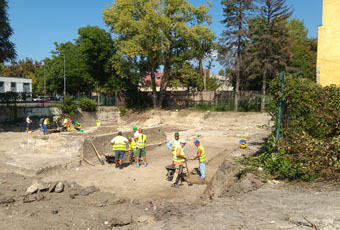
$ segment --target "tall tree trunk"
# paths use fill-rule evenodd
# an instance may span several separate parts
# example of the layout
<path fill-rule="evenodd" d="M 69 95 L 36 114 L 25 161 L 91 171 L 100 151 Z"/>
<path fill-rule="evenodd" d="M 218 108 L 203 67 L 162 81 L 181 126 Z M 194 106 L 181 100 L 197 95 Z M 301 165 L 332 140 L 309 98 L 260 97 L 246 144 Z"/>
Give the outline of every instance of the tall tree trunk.
<path fill-rule="evenodd" d="M 237 60 L 237 68 L 236 81 L 234 93 L 234 111 L 238 112 L 239 97 L 239 93 L 240 77 L 240 67 L 239 60 Z"/>
<path fill-rule="evenodd" d="M 265 104 L 266 88 L 267 77 L 267 73 L 268 72 L 264 71 L 263 79 L 262 88 L 261 106 L 261 112 L 265 112 Z"/>
<path fill-rule="evenodd" d="M 159 103 L 158 105 L 160 109 L 162 107 L 163 101 L 165 97 L 167 85 L 169 79 L 170 73 L 170 68 L 169 63 L 166 59 L 164 62 L 164 72 L 163 76 L 161 80 L 160 88 Z"/>
<path fill-rule="evenodd" d="M 202 75 L 203 87 L 203 91 L 206 91 L 207 90 L 206 85 L 206 73 L 203 68 L 203 66 L 202 59 L 199 59 L 199 68 L 200 72 Z"/>
<path fill-rule="evenodd" d="M 151 63 L 151 73 L 152 89 L 152 93 L 153 107 L 156 108 L 157 106 L 157 90 L 155 78 L 155 68 L 153 60 Z"/>

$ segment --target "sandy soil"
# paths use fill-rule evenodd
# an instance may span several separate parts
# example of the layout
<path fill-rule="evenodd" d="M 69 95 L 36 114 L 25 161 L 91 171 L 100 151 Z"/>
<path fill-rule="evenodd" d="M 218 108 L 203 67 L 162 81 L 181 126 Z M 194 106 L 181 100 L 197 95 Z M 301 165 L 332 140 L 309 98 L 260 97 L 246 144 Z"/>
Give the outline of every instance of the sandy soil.
<path fill-rule="evenodd" d="M 26 168 L 32 169 L 41 165 L 53 162 L 79 161 L 79 145 L 68 151 L 62 149 L 62 145 L 51 149 L 45 148 L 47 143 L 64 142 L 68 144 L 80 142 L 75 139 L 69 140 L 54 134 L 42 142 L 38 130 L 33 136 L 20 132 L 0 132 L 0 213 L 1 229 L 176 229 L 340 229 L 340 199 L 339 186 L 334 184 L 300 185 L 293 185 L 275 181 L 268 183 L 259 180 L 252 175 L 247 175 L 242 178 L 237 178 L 235 173 L 241 167 L 235 163 L 234 158 L 255 153 L 260 150 L 260 145 L 269 130 L 265 127 L 269 121 L 268 116 L 258 113 L 205 113 L 189 111 L 172 112 L 168 111 L 151 111 L 137 116 L 133 114 L 120 119 L 120 129 L 130 129 L 134 124 L 143 127 L 163 126 L 169 140 L 175 131 L 180 131 L 181 137 L 189 140 L 185 152 L 192 158 L 195 154 L 195 147 L 192 142 L 197 138 L 197 133 L 201 135 L 200 140 L 207 150 L 208 159 L 206 183 L 198 183 L 198 176 L 191 174 L 189 179 L 194 182 L 193 186 L 184 185 L 177 189 L 170 187 L 171 183 L 165 180 L 166 171 L 164 167 L 171 162 L 171 154 L 164 144 L 147 149 L 148 167 L 137 168 L 133 165 L 126 164 L 123 170 L 116 169 L 110 164 L 90 166 L 83 162 L 79 165 L 75 164 L 52 173 L 36 175 Z M 243 151 L 238 148 L 239 138 L 248 138 L 249 148 Z M 39 183 L 39 192 L 29 194 L 25 191 L 34 183 Z M 64 190 L 60 193 L 54 192 L 52 188 L 58 182 L 63 182 Z M 188 168 L 191 170 L 197 166 L 197 161 L 189 161 Z M 34 150 L 34 145 L 43 146 L 39 151 Z"/>

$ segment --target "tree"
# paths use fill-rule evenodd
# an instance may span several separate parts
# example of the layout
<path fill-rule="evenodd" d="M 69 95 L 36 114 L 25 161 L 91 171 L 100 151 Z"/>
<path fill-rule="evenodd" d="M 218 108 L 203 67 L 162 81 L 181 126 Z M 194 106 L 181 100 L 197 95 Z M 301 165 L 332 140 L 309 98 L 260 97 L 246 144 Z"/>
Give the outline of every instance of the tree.
<path fill-rule="evenodd" d="M 32 60 L 31 58 L 27 58 L 18 61 L 14 61 L 9 65 L 5 65 L 2 70 L 2 74 L 6 76 L 19 77 L 24 78 L 29 76 L 35 73 L 36 69 L 40 68 L 41 64 L 40 62 Z"/>
<path fill-rule="evenodd" d="M 249 77 L 254 78 L 258 76 L 262 77 L 262 88 L 261 111 L 265 111 L 265 103 L 266 89 L 268 81 L 274 78 L 279 72 L 287 69 L 291 53 L 290 51 L 291 43 L 289 32 L 289 28 L 287 24 L 288 19 L 292 14 L 292 9 L 286 6 L 286 0 L 260 0 L 260 6 L 256 11 L 258 16 L 251 21 L 250 26 L 250 39 L 251 39 L 248 56 L 250 60 L 250 63 L 247 69 L 250 73 Z"/>
<path fill-rule="evenodd" d="M 62 43 L 61 44 L 55 43 L 56 48 L 52 53 L 52 59 L 47 58 L 44 60 L 47 90 L 51 93 L 56 94 L 62 93 L 64 88 L 64 57 L 65 61 L 66 89 L 68 94 L 74 95 L 81 93 L 88 95 L 96 89 L 103 89 L 110 90 L 106 86 L 107 84 L 114 75 L 114 69 L 112 66 L 111 59 L 115 51 L 113 44 L 113 41 L 109 33 L 102 29 L 95 27 L 88 26 L 79 29 L 78 32 L 79 36 L 74 43 L 70 42 Z M 44 74 L 43 69 L 38 72 L 40 85 L 38 87 L 41 91 Z"/>
<path fill-rule="evenodd" d="M 111 8 L 104 9 L 104 19 L 106 23 L 117 38 L 116 42 L 118 51 L 129 58 L 136 58 L 147 62 L 148 67 L 148 71 L 151 75 L 154 107 L 161 107 L 168 83 L 177 76 L 170 71 L 178 63 L 194 58 L 194 43 L 203 37 L 197 33 L 203 31 L 203 24 L 208 22 L 209 17 L 207 14 L 208 8 L 204 6 L 195 7 L 187 1 L 183 0 L 116 0 Z M 164 72 L 158 95 L 156 88 L 155 73 L 162 64 Z M 208 32 L 207 27 L 204 31 Z M 211 36 L 211 34 L 206 35 Z"/>
<path fill-rule="evenodd" d="M 103 29 L 96 26 L 92 27 L 88 26 L 79 29 L 78 31 L 79 37 L 75 43 L 78 47 L 82 57 L 85 63 L 88 68 L 87 71 L 89 75 L 93 78 L 97 85 L 103 88 L 105 84 L 109 79 L 112 72 L 112 69 L 110 65 L 110 59 L 113 55 L 115 51 L 112 38 L 110 34 Z"/>
<path fill-rule="evenodd" d="M 234 102 L 235 106 L 233 110 L 238 111 L 239 94 L 240 82 L 240 77 L 244 68 L 244 60 L 243 56 L 246 48 L 246 42 L 248 39 L 248 23 L 249 17 L 254 8 L 253 0 L 222 0 L 222 5 L 224 5 L 223 12 L 224 19 L 220 22 L 225 24 L 225 29 L 222 34 L 222 38 L 220 40 L 222 57 L 223 55 L 224 59 L 229 59 L 228 61 L 222 60 L 223 64 L 230 63 L 230 58 L 233 64 L 234 75 L 236 76 L 234 87 Z"/>
<path fill-rule="evenodd" d="M 304 26 L 304 21 L 294 18 L 289 22 L 289 29 L 290 27 L 289 33 L 291 37 L 293 42 L 291 47 L 291 51 L 293 55 L 290 65 L 294 67 L 293 72 L 297 76 L 310 79 L 315 81 L 316 75 L 316 64 L 317 44 L 316 39 L 307 37 L 308 33 L 308 29 Z"/>
<path fill-rule="evenodd" d="M 6 0 L 0 0 L 0 63 L 2 63 L 13 60 L 17 57 L 16 56 L 15 45 L 9 40 L 12 34 L 13 34 L 13 30 L 9 24 L 7 14 L 7 9 L 8 5 Z"/>

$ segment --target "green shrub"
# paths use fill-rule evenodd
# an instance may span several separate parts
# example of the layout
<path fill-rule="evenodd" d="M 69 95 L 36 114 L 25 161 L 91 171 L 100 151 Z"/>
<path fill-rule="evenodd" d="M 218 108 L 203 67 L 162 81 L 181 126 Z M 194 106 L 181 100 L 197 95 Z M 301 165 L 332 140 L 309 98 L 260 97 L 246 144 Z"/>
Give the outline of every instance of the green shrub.
<path fill-rule="evenodd" d="M 285 89 L 281 91 L 280 81 L 277 79 L 270 84 L 271 92 L 273 96 L 272 101 L 269 107 L 269 112 L 272 116 L 273 121 L 277 124 L 278 105 L 282 99 L 283 109 L 280 131 L 280 138 L 277 142 L 274 138 L 274 133 L 270 136 L 264 146 L 264 153 L 254 158 L 252 163 L 263 166 L 268 173 L 280 179 L 286 179 L 293 180 L 297 179 L 306 180 L 312 180 L 316 178 L 338 179 L 340 175 L 340 89 L 334 86 L 322 87 L 306 79 L 300 79 L 289 75 L 286 79 Z"/>
<path fill-rule="evenodd" d="M 121 106 L 120 108 L 119 106 L 120 114 L 121 116 L 125 116 L 127 112 L 127 108 L 125 106 Z"/>
<path fill-rule="evenodd" d="M 65 97 L 63 101 L 59 106 L 59 107 L 62 111 L 63 114 L 68 114 L 70 116 L 74 115 L 75 110 L 79 107 L 78 106 L 75 102 L 73 97 L 69 96 Z"/>
<path fill-rule="evenodd" d="M 79 103 L 79 107 L 80 107 L 82 111 L 86 111 L 90 112 L 92 111 L 96 111 L 97 105 L 95 101 L 91 99 L 84 97 L 80 99 Z"/>

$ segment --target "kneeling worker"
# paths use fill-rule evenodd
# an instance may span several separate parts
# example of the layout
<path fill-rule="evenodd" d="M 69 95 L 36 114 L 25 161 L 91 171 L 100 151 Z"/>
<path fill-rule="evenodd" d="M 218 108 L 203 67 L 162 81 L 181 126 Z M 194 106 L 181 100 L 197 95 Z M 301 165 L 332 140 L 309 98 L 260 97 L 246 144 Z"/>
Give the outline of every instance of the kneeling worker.
<path fill-rule="evenodd" d="M 203 146 L 201 145 L 199 140 L 196 140 L 194 143 L 197 148 L 197 155 L 191 160 L 195 160 L 198 159 L 199 163 L 199 167 L 201 179 L 204 180 L 205 178 L 205 167 L 206 159 L 207 159 L 205 150 Z"/>
<path fill-rule="evenodd" d="M 186 143 L 184 139 L 180 139 L 180 144 L 176 146 L 175 151 L 174 162 L 176 169 L 173 179 L 173 182 L 172 187 L 179 187 L 179 182 L 181 179 L 181 182 L 185 181 L 184 176 L 183 167 L 187 158 L 185 154 L 184 153 L 183 149 Z"/>
<path fill-rule="evenodd" d="M 123 169 L 123 161 L 125 160 L 125 156 L 126 146 L 128 143 L 128 139 L 123 136 L 121 131 L 119 131 L 117 136 L 112 139 L 110 143 L 113 145 L 113 149 L 115 153 L 115 167 L 118 168 Z"/>

